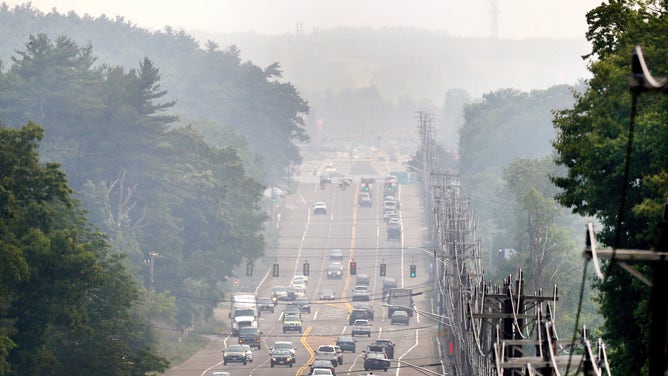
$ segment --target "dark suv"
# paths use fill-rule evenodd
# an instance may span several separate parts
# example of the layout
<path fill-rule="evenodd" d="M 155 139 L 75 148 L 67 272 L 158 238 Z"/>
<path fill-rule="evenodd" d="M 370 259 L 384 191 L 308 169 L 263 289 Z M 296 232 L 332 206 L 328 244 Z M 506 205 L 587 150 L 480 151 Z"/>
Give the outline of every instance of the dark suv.
<path fill-rule="evenodd" d="M 336 346 L 338 346 L 341 348 L 342 352 L 349 351 L 353 353 L 357 352 L 356 351 L 356 341 L 353 337 L 348 335 L 343 335 L 345 336 L 339 336 L 336 342 Z"/>
<path fill-rule="evenodd" d="M 354 320 L 361 319 L 370 320 L 369 313 L 364 309 L 353 309 L 350 314 L 349 317 L 349 325 L 351 325 L 356 321 Z"/>
<path fill-rule="evenodd" d="M 274 313 L 275 308 L 274 301 L 270 298 L 259 298 L 258 301 L 258 309 L 260 313 L 263 312 L 269 312 Z"/>
<path fill-rule="evenodd" d="M 246 344 L 253 348 L 261 349 L 261 336 L 262 332 L 260 332 L 258 328 L 239 328 L 238 344 Z"/>
<path fill-rule="evenodd" d="M 311 313 L 311 311 L 310 302 L 305 298 L 301 298 L 301 297 L 296 299 L 295 303 L 299 308 L 302 313 Z"/>

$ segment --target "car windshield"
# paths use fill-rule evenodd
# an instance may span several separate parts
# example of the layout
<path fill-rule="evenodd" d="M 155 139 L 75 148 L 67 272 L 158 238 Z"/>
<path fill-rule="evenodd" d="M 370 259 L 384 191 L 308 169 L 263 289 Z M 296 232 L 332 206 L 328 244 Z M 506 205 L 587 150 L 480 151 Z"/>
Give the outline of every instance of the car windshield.
<path fill-rule="evenodd" d="M 274 344 L 274 349 L 285 349 L 292 350 L 294 347 L 292 343 L 283 342 L 278 342 Z"/>
<path fill-rule="evenodd" d="M 229 346 L 227 349 L 228 352 L 245 352 L 245 351 L 242 346 L 238 345 L 231 345 L 233 346 Z"/>
<path fill-rule="evenodd" d="M 289 350 L 283 349 L 276 349 L 272 351 L 273 356 L 274 355 L 291 355 L 291 353 Z"/>

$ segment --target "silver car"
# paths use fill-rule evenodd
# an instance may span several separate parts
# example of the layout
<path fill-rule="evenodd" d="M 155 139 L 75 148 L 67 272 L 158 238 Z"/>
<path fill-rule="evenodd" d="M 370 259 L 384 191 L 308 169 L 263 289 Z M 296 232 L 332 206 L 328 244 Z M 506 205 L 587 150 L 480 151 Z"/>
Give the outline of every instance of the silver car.
<path fill-rule="evenodd" d="M 247 361 L 252 363 L 253 361 L 253 356 L 252 347 L 251 349 L 250 345 L 242 344 L 241 346 L 243 347 L 246 352 L 246 359 Z"/>

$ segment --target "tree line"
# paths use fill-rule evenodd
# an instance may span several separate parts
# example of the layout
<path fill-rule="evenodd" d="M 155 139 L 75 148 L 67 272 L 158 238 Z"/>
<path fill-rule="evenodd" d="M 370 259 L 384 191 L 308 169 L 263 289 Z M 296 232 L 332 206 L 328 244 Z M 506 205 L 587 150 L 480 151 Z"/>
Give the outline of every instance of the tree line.
<path fill-rule="evenodd" d="M 221 123 L 220 117 L 184 123 L 173 111 L 175 103 L 161 87 L 161 71 L 148 56 L 135 69 L 98 63 L 91 44 L 80 45 L 66 36 L 53 37 L 38 32 L 11 58 L 12 64 L 0 74 L 0 234 L 3 280 L 0 296 L 0 374 L 140 374 L 167 369 L 168 361 L 155 350 L 159 342 L 150 324 L 160 321 L 178 330 L 191 328 L 210 318 L 214 307 L 224 298 L 234 266 L 260 258 L 263 254 L 265 213 L 262 209 L 262 162 L 249 151 L 245 137 Z M 246 107 L 256 126 L 271 134 L 278 149 L 284 141 L 293 152 L 284 162 L 300 159 L 290 138 L 299 133 L 299 117 L 309 108 L 289 85 L 271 81 L 279 74 L 277 66 L 265 70 L 240 62 L 233 52 L 223 52 L 210 44 L 201 55 L 227 61 L 237 87 L 253 86 L 257 96 L 235 91 L 227 77 L 212 81 L 227 89 L 225 102 L 213 85 L 201 96 L 228 108 Z M 200 125 L 224 145 L 208 144 L 198 129 Z M 248 175 L 246 165 L 256 170 Z"/>
<path fill-rule="evenodd" d="M 588 38 L 592 50 L 585 58 L 593 77 L 577 87 L 557 87 L 525 94 L 515 90 L 501 90 L 485 95 L 481 102 L 468 105 L 464 113 L 465 122 L 460 132 L 460 166 L 465 186 L 472 190 L 473 200 L 480 209 L 484 237 L 496 248 L 506 245 L 518 251 L 507 263 L 495 264 L 502 273 L 509 273 L 518 265 L 524 268 L 533 288 L 549 288 L 554 283 L 559 283 L 562 314 L 559 320 L 569 323 L 561 331 L 562 337 L 571 335 L 576 322 L 596 325 L 605 342 L 614 374 L 647 374 L 649 347 L 649 298 L 651 289 L 619 266 L 604 262 L 605 280 L 588 279 L 595 290 L 585 295 L 582 304 L 578 304 L 578 285 L 584 269 L 580 255 L 584 245 L 584 220 L 596 222 L 597 240 L 601 247 L 651 250 L 656 244 L 656 227 L 661 218 L 668 191 L 668 156 L 665 123 L 668 113 L 668 102 L 665 97 L 654 93 L 643 93 L 638 100 L 633 133 L 630 128 L 633 98 L 629 88 L 633 50 L 639 44 L 656 76 L 665 76 L 668 48 L 666 15 L 668 8 L 665 2 L 645 0 L 635 1 L 622 0 L 606 2 L 588 12 Z M 651 268 L 639 262 L 629 262 L 634 268 L 651 280 Z M 600 312 L 603 321 L 596 320 L 596 311 Z M 580 306 L 582 310 L 579 319 L 575 314 Z"/>

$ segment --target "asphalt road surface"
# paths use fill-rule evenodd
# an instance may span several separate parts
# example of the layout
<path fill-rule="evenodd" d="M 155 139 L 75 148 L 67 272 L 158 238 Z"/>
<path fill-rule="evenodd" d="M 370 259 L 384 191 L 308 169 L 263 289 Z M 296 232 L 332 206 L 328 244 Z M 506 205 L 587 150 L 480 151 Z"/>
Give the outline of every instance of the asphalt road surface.
<path fill-rule="evenodd" d="M 170 376 L 205 376 L 217 371 L 226 371 L 233 375 L 307 375 L 317 347 L 324 344 L 333 344 L 339 335 L 352 333 L 347 316 L 352 307 L 351 297 L 356 277 L 349 274 L 349 261 L 356 262 L 358 274 L 367 274 L 370 278 L 370 302 L 375 311 L 370 337 L 356 337 L 357 353 L 344 352 L 344 362 L 336 368 L 336 375 L 365 375 L 363 351 L 375 339 L 390 339 L 395 345 L 395 356 L 387 373 L 397 375 L 444 375 L 438 351 L 438 318 L 425 312 L 432 312 L 432 284 L 429 280 L 432 258 L 429 250 L 422 248 L 424 233 L 423 214 L 419 196 L 419 186 L 415 184 L 401 184 L 396 195 L 400 201 L 403 236 L 402 241 L 387 241 L 386 225 L 383 219 L 383 179 L 390 171 L 402 169 L 397 162 L 374 159 L 337 159 L 333 156 L 310 158 L 306 156 L 299 179 L 299 189 L 284 197 L 278 248 L 267 250 L 267 256 L 280 265 L 280 277 L 272 277 L 269 271 L 256 271 L 254 287 L 260 297 L 268 297 L 273 286 L 288 286 L 293 275 L 301 270 L 304 262 L 310 263 L 310 274 L 305 296 L 311 301 L 312 312 L 303 314 L 303 333 L 291 332 L 283 334 L 281 318 L 284 302 L 277 305 L 274 314 L 263 312 L 260 318 L 260 328 L 262 332 L 262 350 L 254 350 L 254 361 L 246 365 L 234 364 L 222 365 L 222 351 L 226 345 L 237 343 L 237 338 L 226 335 L 213 335 L 211 343 L 188 360 L 164 373 Z M 387 264 L 387 276 L 397 280 L 399 287 L 411 288 L 415 294 L 416 310 L 408 325 L 391 325 L 381 294 L 383 276 L 378 275 L 381 262 Z M 268 350 L 275 341 L 292 341 L 296 348 L 296 363 L 293 367 L 281 366 L 270 367 Z M 353 178 L 353 184 L 343 191 L 337 184 L 338 176 L 322 190 L 319 181 L 320 170 L 325 160 L 332 161 L 338 173 Z M 356 199 L 362 177 L 375 177 L 371 208 L 359 207 Z M 331 261 L 340 261 L 344 266 L 342 279 L 327 279 L 326 269 Z M 327 215 L 313 215 L 312 205 L 316 201 L 325 201 L 328 207 Z M 324 289 L 332 289 L 336 295 L 334 301 L 319 301 L 319 293 Z M 330 260 L 329 252 L 336 248 L 343 250 L 343 260 Z M 409 264 L 416 264 L 417 272 L 415 279 L 409 276 Z M 226 319 L 227 313 L 222 304 L 218 314 Z M 372 373 L 384 374 L 383 370 Z"/>

